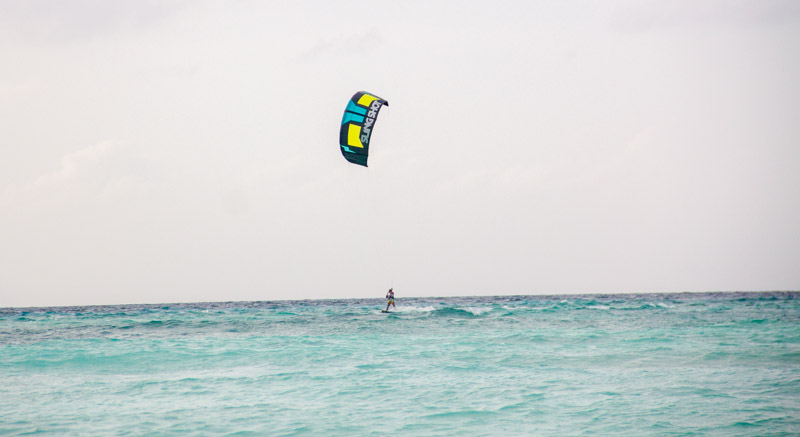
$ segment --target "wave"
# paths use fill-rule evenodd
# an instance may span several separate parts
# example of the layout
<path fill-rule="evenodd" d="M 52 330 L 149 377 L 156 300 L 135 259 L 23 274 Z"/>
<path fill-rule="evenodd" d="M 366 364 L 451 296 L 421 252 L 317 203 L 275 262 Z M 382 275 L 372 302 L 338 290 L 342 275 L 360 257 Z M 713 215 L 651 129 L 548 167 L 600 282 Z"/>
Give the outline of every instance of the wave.
<path fill-rule="evenodd" d="M 436 310 L 433 306 L 425 306 L 421 307 L 410 305 L 401 305 L 396 308 L 391 309 L 392 312 L 405 313 L 428 313 Z"/>
<path fill-rule="evenodd" d="M 479 317 L 490 313 L 496 309 L 499 309 L 503 307 L 484 307 L 472 306 L 468 307 L 452 306 L 439 307 L 427 306 L 400 305 L 395 309 L 390 309 L 390 312 L 394 314 L 430 316 L 435 317 L 446 317 L 450 316 L 457 317 Z"/>
<path fill-rule="evenodd" d="M 445 308 L 439 308 L 435 310 L 431 313 L 431 316 L 436 317 L 446 317 L 469 318 L 475 318 L 480 317 L 488 313 L 492 309 L 486 309 L 486 310 L 475 308 L 443 307 Z"/>
<path fill-rule="evenodd" d="M 561 300 L 559 301 L 529 301 L 516 304 L 492 304 L 480 305 L 480 302 L 452 302 L 429 305 L 408 305 L 400 304 L 395 308 L 390 308 L 390 312 L 401 315 L 425 315 L 465 317 L 506 316 L 521 316 L 527 313 L 552 313 L 578 311 L 663 311 L 677 308 L 677 306 L 659 302 L 632 302 L 601 300 Z M 369 309 L 369 312 L 378 312 L 374 307 Z"/>

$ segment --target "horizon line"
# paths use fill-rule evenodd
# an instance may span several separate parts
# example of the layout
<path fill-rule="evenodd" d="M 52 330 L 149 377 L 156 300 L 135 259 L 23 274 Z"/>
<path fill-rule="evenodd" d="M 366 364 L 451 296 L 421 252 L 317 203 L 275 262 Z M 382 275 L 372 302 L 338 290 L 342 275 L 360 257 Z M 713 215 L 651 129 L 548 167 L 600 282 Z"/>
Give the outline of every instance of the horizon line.
<path fill-rule="evenodd" d="M 527 297 L 546 299 L 546 298 L 591 296 L 610 297 L 628 297 L 633 296 L 656 295 L 667 296 L 676 295 L 747 294 L 751 295 L 764 294 L 800 294 L 800 290 L 767 290 L 755 291 L 740 290 L 738 291 L 692 291 L 670 292 L 615 292 L 611 293 L 603 292 L 577 293 L 547 294 L 520 294 L 498 295 L 471 295 L 437 296 L 413 296 L 401 297 L 396 300 L 400 301 L 407 299 L 447 299 L 470 298 L 504 298 Z M 146 306 L 151 307 L 158 306 L 218 304 L 237 304 L 268 303 L 272 302 L 283 303 L 317 301 L 329 301 L 376 300 L 381 301 L 386 299 L 382 297 L 349 297 L 344 298 L 271 299 L 263 300 L 235 300 L 170 302 L 150 303 L 85 304 L 46 306 L 20 306 L 0 307 L 0 312 L 7 312 L 7 310 L 43 309 L 48 310 L 56 309 L 79 308 L 115 307 L 136 306 Z"/>

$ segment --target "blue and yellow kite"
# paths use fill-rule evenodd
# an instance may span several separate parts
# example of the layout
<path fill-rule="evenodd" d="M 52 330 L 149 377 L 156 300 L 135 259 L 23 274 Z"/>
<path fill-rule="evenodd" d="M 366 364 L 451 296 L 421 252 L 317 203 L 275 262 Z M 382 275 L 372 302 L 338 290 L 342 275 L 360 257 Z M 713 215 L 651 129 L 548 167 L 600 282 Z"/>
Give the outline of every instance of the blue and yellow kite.
<path fill-rule="evenodd" d="M 379 112 L 383 105 L 388 106 L 388 101 L 366 92 L 360 91 L 353 95 L 346 107 L 340 128 L 340 146 L 342 154 L 349 162 L 367 167 L 369 143 L 373 128 Z"/>

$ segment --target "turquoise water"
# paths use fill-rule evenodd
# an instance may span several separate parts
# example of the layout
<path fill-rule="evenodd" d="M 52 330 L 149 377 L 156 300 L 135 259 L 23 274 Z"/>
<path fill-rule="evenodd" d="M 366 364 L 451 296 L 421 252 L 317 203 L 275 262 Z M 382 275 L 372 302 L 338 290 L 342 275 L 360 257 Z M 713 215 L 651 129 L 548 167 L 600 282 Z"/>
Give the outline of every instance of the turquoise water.
<path fill-rule="evenodd" d="M 535 296 L 398 299 L 397 313 L 381 314 L 383 299 L 276 302 L 247 302 L 12 309 L 0 309 L 0 434 L 131 434 L 384 435 L 677 435 L 776 435 L 800 433 L 800 293 Z"/>

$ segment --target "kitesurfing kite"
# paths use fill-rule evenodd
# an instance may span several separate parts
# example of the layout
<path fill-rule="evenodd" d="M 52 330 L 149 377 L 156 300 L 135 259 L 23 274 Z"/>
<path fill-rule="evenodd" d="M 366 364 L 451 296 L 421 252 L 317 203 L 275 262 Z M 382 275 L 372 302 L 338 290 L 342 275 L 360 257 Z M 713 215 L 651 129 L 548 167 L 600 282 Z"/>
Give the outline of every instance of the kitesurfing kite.
<path fill-rule="evenodd" d="M 340 135 L 340 146 L 342 154 L 349 162 L 367 167 L 369 143 L 373 128 L 379 112 L 383 105 L 388 106 L 388 101 L 366 92 L 361 91 L 354 94 L 347 104 L 341 124 Z"/>

